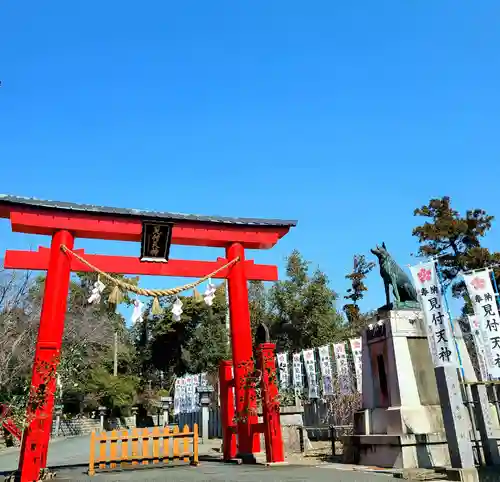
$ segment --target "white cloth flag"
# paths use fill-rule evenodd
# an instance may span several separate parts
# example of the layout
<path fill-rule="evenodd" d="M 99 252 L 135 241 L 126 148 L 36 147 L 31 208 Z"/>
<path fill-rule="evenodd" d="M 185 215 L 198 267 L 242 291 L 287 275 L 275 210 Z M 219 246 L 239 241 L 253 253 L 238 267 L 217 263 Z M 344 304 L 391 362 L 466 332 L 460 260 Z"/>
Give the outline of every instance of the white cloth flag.
<path fill-rule="evenodd" d="M 199 395 L 197 389 L 199 387 L 200 383 L 200 376 L 199 374 L 192 376 L 193 392 L 191 410 L 192 412 L 196 412 L 199 411 L 200 407 L 199 402 Z"/>
<path fill-rule="evenodd" d="M 350 342 L 351 350 L 353 355 L 353 359 L 356 379 L 356 385 L 358 393 L 362 393 L 362 339 L 360 336 L 359 338 L 351 339 Z"/>
<path fill-rule="evenodd" d="M 449 317 L 446 311 L 441 285 L 437 274 L 435 261 L 429 262 L 410 267 L 416 289 L 424 317 L 429 344 L 431 353 L 435 366 L 458 366 L 456 351 L 453 338 L 451 331 Z"/>
<path fill-rule="evenodd" d="M 174 415 L 178 415 L 180 412 L 181 405 L 180 390 L 180 378 L 177 378 L 175 382 L 174 395 Z"/>
<path fill-rule="evenodd" d="M 468 316 L 471 334 L 476 351 L 478 362 L 481 379 L 481 381 L 489 381 L 488 372 L 484 347 L 484 343 L 483 336 L 480 329 L 480 324 L 477 315 L 470 315 Z"/>
<path fill-rule="evenodd" d="M 488 372 L 492 378 L 500 378 L 500 322 L 495 293 L 492 284 L 489 269 L 484 271 L 463 275 L 475 313 L 479 322 L 479 331 L 483 341 L 486 364 Z"/>
<path fill-rule="evenodd" d="M 351 375 L 347 359 L 347 355 L 346 350 L 345 343 L 334 344 L 334 351 L 336 362 L 337 374 L 340 390 L 342 394 L 346 394 L 351 392 L 351 388 L 352 384 Z"/>
<path fill-rule="evenodd" d="M 193 407 L 196 403 L 194 388 L 193 379 L 193 375 L 188 375 L 186 378 L 186 400 L 185 411 L 187 412 L 191 412 L 193 411 Z"/>
<path fill-rule="evenodd" d="M 186 408 L 187 404 L 187 392 L 186 381 L 186 377 L 182 377 L 180 380 L 179 387 L 180 409 L 180 413 L 185 413 L 187 412 Z"/>
<path fill-rule="evenodd" d="M 176 379 L 174 397 L 174 414 L 185 413 L 186 411 L 186 381 L 185 377 L 181 377 Z"/>
<path fill-rule="evenodd" d="M 309 389 L 309 399 L 319 398 L 319 390 L 317 378 L 316 373 L 316 366 L 315 362 L 314 349 L 310 349 L 308 350 L 303 350 L 303 355 L 306 369 L 306 373 L 308 381 Z"/>
<path fill-rule="evenodd" d="M 332 379 L 332 373 L 331 360 L 329 348 L 329 345 L 325 345 L 318 348 L 319 357 L 320 361 L 320 369 L 323 381 L 323 395 L 327 396 L 329 395 L 333 395 L 334 391 Z"/>
<path fill-rule="evenodd" d="M 294 390 L 296 394 L 301 394 L 303 390 L 303 379 L 302 366 L 301 353 L 294 353 L 292 358 L 293 360 L 293 384 Z"/>
<path fill-rule="evenodd" d="M 279 372 L 279 386 L 281 390 L 287 390 L 289 387 L 289 376 L 288 357 L 286 352 L 277 354 L 277 361 Z"/>

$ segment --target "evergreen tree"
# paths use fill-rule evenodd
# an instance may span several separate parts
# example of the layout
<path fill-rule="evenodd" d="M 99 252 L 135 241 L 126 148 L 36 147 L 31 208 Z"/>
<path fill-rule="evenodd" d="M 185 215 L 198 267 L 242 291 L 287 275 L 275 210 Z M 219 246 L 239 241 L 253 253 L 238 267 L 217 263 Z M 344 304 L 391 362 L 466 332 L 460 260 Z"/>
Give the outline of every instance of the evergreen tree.
<path fill-rule="evenodd" d="M 164 311 L 163 315 L 150 317 L 148 321 L 151 325 L 149 346 L 152 366 L 157 369 L 180 376 L 186 373 L 195 373 L 216 371 L 220 360 L 228 358 L 228 338 L 226 326 L 226 300 L 224 283 L 216 289 L 213 305 L 209 307 L 196 296 L 179 296 L 183 304 L 183 311 L 180 322 L 172 321 L 171 305 L 176 300 L 172 298 L 161 301 Z"/>
<path fill-rule="evenodd" d="M 249 282 L 249 304 L 252 333 L 252 337 L 255 337 L 256 328 L 261 324 L 269 324 L 268 313 L 269 298 L 268 293 L 264 284 L 262 281 L 255 281 L 253 280 Z"/>
<path fill-rule="evenodd" d="M 465 311 L 470 312 L 470 308 L 465 284 L 458 279 L 460 272 L 487 267 L 497 262 L 500 257 L 498 253 L 492 253 L 486 248 L 481 246 L 481 240 L 490 229 L 494 217 L 479 209 L 468 210 L 464 216 L 451 207 L 451 199 L 446 196 L 440 199 L 431 199 L 428 204 L 414 211 L 414 215 L 429 219 L 425 223 L 413 229 L 413 235 L 417 237 L 420 243 L 419 256 L 426 257 L 437 256 L 446 287 L 451 285 L 454 297 L 463 297 L 466 303 Z"/>
<path fill-rule="evenodd" d="M 344 310 L 348 321 L 348 335 L 359 335 L 367 322 L 367 315 L 361 313 L 358 302 L 363 298 L 367 288 L 364 282 L 365 278 L 375 266 L 375 262 L 368 262 L 364 255 L 355 255 L 353 262 L 353 271 L 345 277 L 351 281 L 351 288 L 347 289 L 347 294 L 344 298 L 352 301 L 344 306 Z"/>
<path fill-rule="evenodd" d="M 271 336 L 277 342 L 279 350 L 300 350 L 332 342 L 340 337 L 343 330 L 343 318 L 336 310 L 336 293 L 328 286 L 328 278 L 321 270 L 317 269 L 310 276 L 309 271 L 309 264 L 296 249 L 287 259 L 286 280 L 276 282 L 269 292 L 269 319 L 271 323 Z"/>
<path fill-rule="evenodd" d="M 213 306 L 206 310 L 201 322 L 196 328 L 190 341 L 187 345 L 184 355 L 190 373 L 198 373 L 205 372 L 212 373 L 217 371 L 221 360 L 230 358 L 230 354 L 228 334 L 226 326 L 226 310 L 225 306 L 226 300 L 225 294 L 223 289 L 219 289 L 216 293 L 216 299 Z"/>

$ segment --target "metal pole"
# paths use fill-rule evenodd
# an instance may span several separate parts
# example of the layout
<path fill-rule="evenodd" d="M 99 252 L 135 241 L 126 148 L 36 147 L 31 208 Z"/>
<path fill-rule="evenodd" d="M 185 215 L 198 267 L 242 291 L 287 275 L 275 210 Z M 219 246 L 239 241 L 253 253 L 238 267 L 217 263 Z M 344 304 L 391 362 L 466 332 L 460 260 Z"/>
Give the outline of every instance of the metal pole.
<path fill-rule="evenodd" d="M 117 375 L 118 367 L 118 335 L 117 331 L 115 331 L 114 336 L 114 363 L 113 374 L 116 378 Z"/>

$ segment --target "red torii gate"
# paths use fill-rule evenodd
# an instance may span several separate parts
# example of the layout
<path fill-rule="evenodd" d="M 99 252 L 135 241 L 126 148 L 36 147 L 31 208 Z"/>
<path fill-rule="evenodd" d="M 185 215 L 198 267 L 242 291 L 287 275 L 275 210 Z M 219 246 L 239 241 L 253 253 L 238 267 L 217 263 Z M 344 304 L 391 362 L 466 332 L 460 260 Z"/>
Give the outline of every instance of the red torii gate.
<path fill-rule="evenodd" d="M 214 271 L 232 259 L 239 258 L 238 262 L 213 277 L 228 279 L 231 340 L 236 412 L 243 413 L 245 401 L 250 400 L 250 409 L 256 409 L 256 400 L 243 382 L 251 368 L 252 346 L 247 280 L 277 281 L 277 266 L 255 264 L 245 258 L 245 249 L 270 249 L 295 225 L 295 221 L 213 217 L 132 210 L 38 200 L 0 194 L 0 218 L 9 218 L 13 232 L 47 235 L 52 237 L 50 249 L 41 247 L 36 252 L 6 250 L 4 267 L 10 269 L 47 270 L 47 275 L 32 377 L 32 390 L 45 389 L 44 405 L 31 412 L 29 406 L 27 415 L 30 422 L 23 437 L 19 467 L 22 482 L 37 480 L 41 469 L 46 467 L 54 404 L 55 377 L 51 377 L 47 383 L 43 375 L 49 369 L 55 370 L 59 361 L 71 271 L 89 271 L 88 267 L 61 249 L 62 244 L 72 250 L 76 238 L 143 242 L 147 234 L 146 225 L 167 227 L 165 232 L 168 238 L 166 258 L 170 244 L 226 248 L 226 257 L 211 261 L 164 260 L 156 262 L 135 257 L 98 255 L 86 255 L 81 249 L 75 252 L 103 271 L 110 273 L 188 277 L 200 278 Z M 260 451 L 257 415 L 240 418 L 237 423 L 238 454 L 249 455 Z"/>

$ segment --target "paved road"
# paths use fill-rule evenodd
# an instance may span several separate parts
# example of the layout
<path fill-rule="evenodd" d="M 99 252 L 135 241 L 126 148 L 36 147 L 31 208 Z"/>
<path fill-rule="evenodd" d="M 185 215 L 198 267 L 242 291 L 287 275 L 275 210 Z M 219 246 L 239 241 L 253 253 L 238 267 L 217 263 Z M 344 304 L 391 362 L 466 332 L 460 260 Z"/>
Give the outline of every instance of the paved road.
<path fill-rule="evenodd" d="M 72 481 L 98 482 L 111 481 L 176 481 L 196 482 L 207 481 L 270 482 L 278 481 L 291 482 L 305 481 L 326 482 L 391 482 L 396 480 L 391 477 L 382 475 L 332 469 L 328 465 L 320 466 L 285 466 L 275 467 L 232 465 L 225 464 L 218 462 L 203 462 L 197 467 L 168 467 L 157 469 L 142 469 L 103 474 L 98 474 L 91 478 L 84 473 L 82 468 L 60 471 L 56 480 L 61 478 L 61 482 Z"/>
<path fill-rule="evenodd" d="M 48 462 L 49 466 L 73 465 L 80 464 L 88 464 L 90 445 L 90 436 L 79 436 L 77 437 L 60 438 L 52 440 L 49 447 Z M 0 453 L 0 472 L 13 471 L 17 469 L 19 456 L 19 447 L 6 449 Z"/>
<path fill-rule="evenodd" d="M 162 468 L 148 468 L 101 473 L 91 478 L 86 474 L 89 454 L 89 436 L 80 436 L 52 440 L 49 449 L 48 463 L 49 467 L 56 467 L 57 480 L 66 481 L 86 481 L 90 482 L 119 481 L 184 481 L 192 482 L 205 481 L 269 482 L 274 481 L 306 481 L 313 480 L 319 482 L 367 482 L 379 480 L 388 482 L 395 479 L 385 475 L 339 470 L 328 464 L 303 466 L 298 466 L 289 465 L 272 467 L 224 464 L 219 462 L 202 462 L 199 467 L 181 466 L 169 466 Z M 4 480 L 4 476 L 17 469 L 19 452 L 19 448 L 11 448 L 0 453 L 0 482 Z M 200 454 L 204 453 L 200 446 Z"/>

